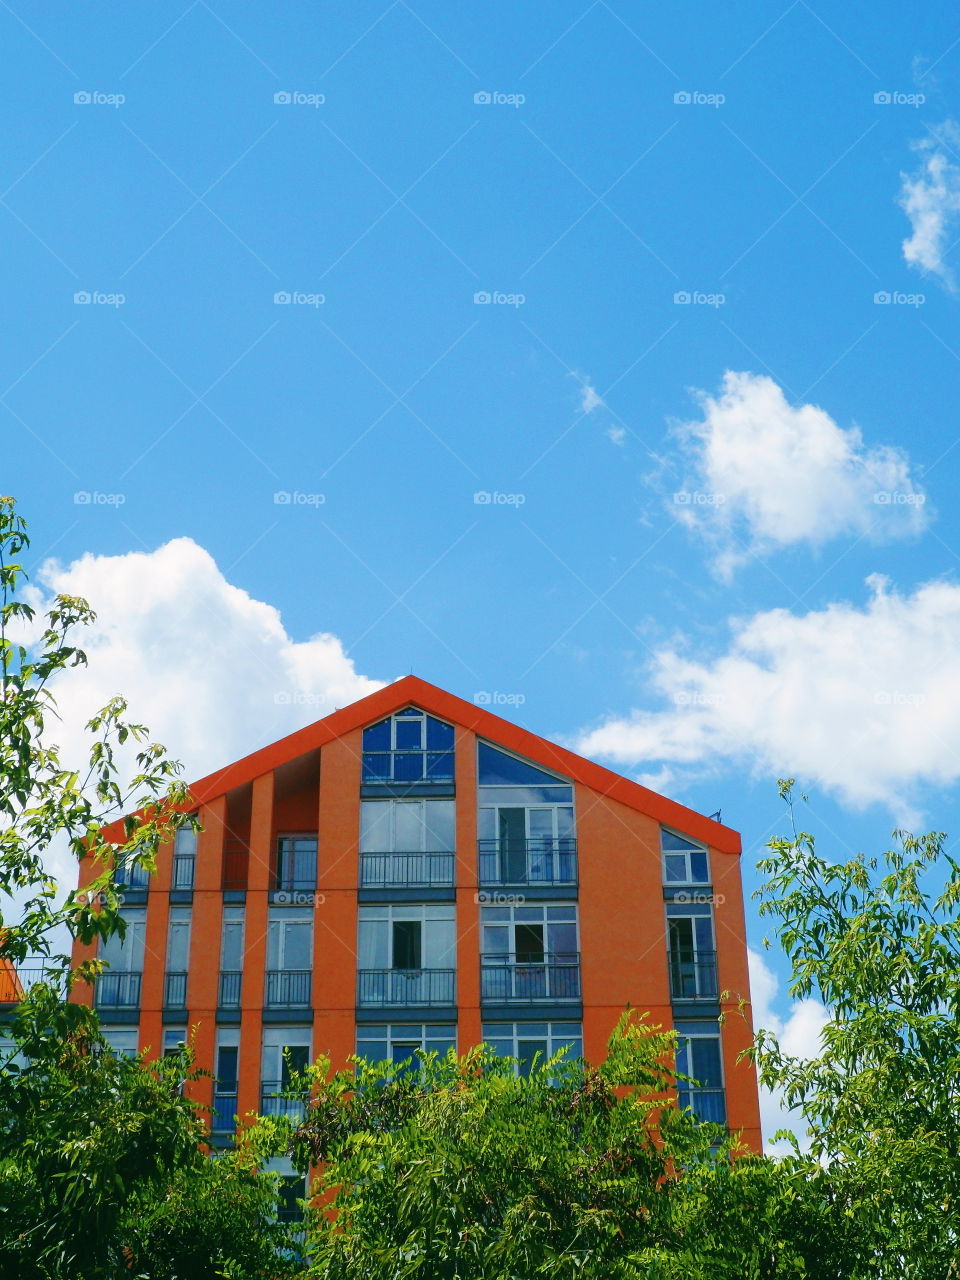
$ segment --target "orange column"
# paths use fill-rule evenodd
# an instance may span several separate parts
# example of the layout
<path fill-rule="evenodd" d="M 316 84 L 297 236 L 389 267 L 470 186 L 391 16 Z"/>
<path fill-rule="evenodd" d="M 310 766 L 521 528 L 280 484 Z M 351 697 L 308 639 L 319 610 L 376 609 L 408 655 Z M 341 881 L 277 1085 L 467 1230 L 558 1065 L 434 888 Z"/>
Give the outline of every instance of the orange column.
<path fill-rule="evenodd" d="M 223 854 L 226 823 L 226 796 L 220 796 L 200 809 L 201 830 L 198 839 L 191 920 L 189 968 L 187 994 L 190 1028 L 196 1054 L 196 1066 L 211 1072 L 215 1069 L 216 1010 L 218 1001 L 220 940 L 221 933 Z M 208 1076 L 194 1082 L 191 1095 L 204 1106 L 211 1106 L 213 1082 Z"/>
<path fill-rule="evenodd" d="M 478 867 L 476 734 L 458 726 L 455 731 L 456 834 L 455 883 L 456 891 L 458 1049 L 460 1053 L 481 1041 L 480 974 L 481 931 L 478 898 Z"/>
<path fill-rule="evenodd" d="M 314 1056 L 329 1054 L 335 1070 L 346 1065 L 346 1058 L 355 1052 L 355 1022 L 359 862 L 359 830 L 362 735 L 359 729 L 333 741 L 321 748 L 318 833 L 318 890 L 314 914 L 313 959 Z"/>
<path fill-rule="evenodd" d="M 238 1089 L 238 1114 L 241 1118 L 249 1111 L 258 1112 L 266 961 L 267 955 L 268 901 L 273 840 L 274 776 L 272 772 L 253 780 L 248 883 L 245 905 L 241 1024 Z"/>
<path fill-rule="evenodd" d="M 141 989 L 141 1003 L 139 1037 L 139 1046 L 142 1051 L 149 1051 L 154 1058 L 162 1055 L 163 1047 L 162 1010 L 164 991 L 164 978 L 169 909 L 169 896 L 172 880 L 174 843 L 172 839 L 163 843 L 158 850 L 156 871 L 148 883 L 144 967 Z"/>
<path fill-rule="evenodd" d="M 71 951 L 71 961 L 74 968 L 84 961 L 95 958 L 97 951 L 97 941 L 86 944 L 74 939 Z M 97 873 L 99 864 L 89 857 L 79 863 L 78 888 L 82 892 Z M 71 1002 L 92 1005 L 94 996 L 92 984 L 78 983 L 70 991 L 69 998 Z"/>

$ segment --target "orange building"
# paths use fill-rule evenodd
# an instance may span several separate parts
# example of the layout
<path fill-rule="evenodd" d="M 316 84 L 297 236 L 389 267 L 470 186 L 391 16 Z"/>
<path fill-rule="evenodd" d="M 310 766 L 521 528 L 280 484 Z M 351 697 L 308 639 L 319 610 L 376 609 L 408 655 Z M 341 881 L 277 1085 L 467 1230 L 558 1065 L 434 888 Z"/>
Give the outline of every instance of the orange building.
<path fill-rule="evenodd" d="M 738 833 L 415 677 L 408 677 L 198 781 L 192 788 L 202 827 L 199 837 L 182 831 L 149 880 L 132 875 L 125 895 L 126 939 L 109 941 L 101 953 L 111 964 L 93 993 L 106 1034 L 117 1050 L 162 1052 L 192 1034 L 199 1062 L 214 1077 L 199 1082 L 197 1098 L 212 1108 L 214 1142 L 227 1139 L 239 1114 L 297 1109 L 281 1095 L 290 1070 L 323 1052 L 339 1067 L 353 1053 L 401 1061 L 417 1047 L 462 1050 L 483 1040 L 524 1061 L 567 1044 L 590 1060 L 601 1059 L 612 1028 L 628 1004 L 680 1033 L 681 1067 L 701 1085 L 683 1090 L 680 1101 L 705 1118 L 726 1122 L 753 1149 L 761 1148 L 755 1071 L 737 1057 L 751 1041 L 751 1025 L 736 1006 L 749 995 Z M 75 961 L 91 953 L 78 945 Z"/>

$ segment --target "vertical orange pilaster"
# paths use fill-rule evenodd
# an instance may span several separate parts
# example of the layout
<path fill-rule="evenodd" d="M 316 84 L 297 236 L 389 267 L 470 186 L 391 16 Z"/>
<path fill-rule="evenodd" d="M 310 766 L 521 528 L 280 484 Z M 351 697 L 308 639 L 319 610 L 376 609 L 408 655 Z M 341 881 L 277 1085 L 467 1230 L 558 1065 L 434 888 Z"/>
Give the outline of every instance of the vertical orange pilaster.
<path fill-rule="evenodd" d="M 241 1002 L 241 1027 L 238 1082 L 238 1113 L 241 1118 L 250 1111 L 258 1112 L 266 961 L 267 957 L 268 899 L 272 853 L 275 785 L 274 774 L 270 772 L 253 780 L 250 834 L 248 884 L 246 896 L 244 928 L 244 957 Z"/>
<path fill-rule="evenodd" d="M 201 829 L 198 840 L 191 919 L 189 969 L 187 988 L 188 1022 L 196 1056 L 195 1065 L 212 1073 L 215 1067 L 216 1010 L 218 1001 L 220 940 L 221 931 L 223 855 L 226 826 L 226 796 L 220 796 L 200 809 Z M 204 1106 L 211 1106 L 213 1082 L 211 1077 L 202 1077 L 191 1085 L 191 1096 Z"/>
<path fill-rule="evenodd" d="M 474 732 L 458 726 L 455 730 L 456 840 L 455 872 L 457 957 L 458 1051 L 462 1053 L 481 1041 L 480 978 L 481 934 L 478 895 L 477 776 L 477 738 Z"/>
<path fill-rule="evenodd" d="M 139 1048 L 154 1057 L 162 1056 L 163 1044 L 162 1011 L 170 893 L 173 870 L 173 851 L 174 843 L 172 839 L 163 843 L 158 850 L 156 871 L 148 882 L 144 969 L 141 987 L 141 1001 L 139 1039 Z"/>
<path fill-rule="evenodd" d="M 358 729 L 325 745 L 321 752 L 318 833 L 318 891 L 314 915 L 313 960 L 314 1057 L 323 1054 L 330 1056 L 335 1070 L 346 1065 L 346 1058 L 355 1052 L 355 1012 L 356 993 L 359 862 L 359 832 L 362 732 Z"/>
<path fill-rule="evenodd" d="M 71 962 L 74 969 L 81 963 L 94 958 L 97 953 L 97 941 L 86 944 L 74 939 L 71 949 Z M 78 890 L 83 891 L 97 873 L 98 865 L 93 858 L 88 857 L 79 863 Z M 72 987 L 69 996 L 70 1002 L 92 1005 L 94 994 L 92 985 L 87 983 L 78 983 Z"/>

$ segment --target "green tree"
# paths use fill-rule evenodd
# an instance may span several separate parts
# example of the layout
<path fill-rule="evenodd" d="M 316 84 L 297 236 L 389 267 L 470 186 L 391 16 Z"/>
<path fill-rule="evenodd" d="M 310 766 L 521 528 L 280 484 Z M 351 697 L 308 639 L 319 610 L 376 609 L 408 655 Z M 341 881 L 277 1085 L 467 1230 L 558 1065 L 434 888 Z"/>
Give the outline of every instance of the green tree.
<path fill-rule="evenodd" d="M 768 877 L 760 910 L 778 922 L 778 937 L 792 967 L 791 995 L 821 999 L 829 1015 L 818 1052 L 809 1059 L 791 1057 L 768 1032 L 759 1034 L 755 1053 L 761 1078 L 804 1117 L 809 1135 L 809 1176 L 827 1177 L 833 1218 L 856 1222 L 847 1261 L 849 1276 L 904 1280 L 942 1280 L 960 1273 L 960 864 L 945 852 L 945 835 L 895 832 L 896 847 L 879 857 L 859 856 L 836 864 L 817 854 L 811 834 L 794 829 L 792 838 L 770 842 L 771 855 L 759 864 Z M 791 800 L 791 781 L 780 784 L 784 795 Z"/>

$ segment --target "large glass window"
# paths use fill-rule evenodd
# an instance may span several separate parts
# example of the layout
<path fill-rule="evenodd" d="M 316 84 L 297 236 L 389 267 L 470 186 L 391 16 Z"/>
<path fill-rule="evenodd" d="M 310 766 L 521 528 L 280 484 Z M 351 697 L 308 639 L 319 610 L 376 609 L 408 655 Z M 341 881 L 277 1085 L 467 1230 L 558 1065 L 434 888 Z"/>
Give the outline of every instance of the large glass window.
<path fill-rule="evenodd" d="M 219 1028 L 217 1034 L 217 1050 L 212 1127 L 215 1132 L 233 1132 L 237 1107 L 238 1080 L 239 1028 Z"/>
<path fill-rule="evenodd" d="M 705 847 L 666 829 L 661 830 L 661 844 L 663 863 L 663 877 L 665 886 L 701 885 L 710 883 L 708 859 L 707 851 Z"/>
<path fill-rule="evenodd" d="M 267 1006 L 275 1008 L 308 1007 L 310 1003 L 312 960 L 312 914 L 308 911 L 271 908 L 268 927 L 267 966 Z"/>
<path fill-rule="evenodd" d="M 573 904 L 527 904 L 503 907 L 481 907 L 482 971 L 481 995 L 486 1000 L 561 1000 L 578 999 L 580 994 L 577 909 Z"/>
<path fill-rule="evenodd" d="M 310 1063 L 311 1029 L 305 1026 L 296 1027 L 264 1028 L 261 1081 L 261 1112 L 266 1115 L 284 1114 L 297 1118 L 303 1114 L 302 1097 L 285 1098 L 280 1095 L 291 1089 L 292 1077 Z"/>
<path fill-rule="evenodd" d="M 456 959 L 455 910 L 453 904 L 399 904 L 388 906 L 364 906 L 359 909 L 358 942 L 358 1003 L 362 1005 L 381 1004 L 452 1004 L 454 1000 Z"/>
<path fill-rule="evenodd" d="M 698 1119 L 723 1124 L 726 1118 L 723 1079 L 721 1042 L 718 1022 L 708 1020 L 702 1021 L 676 1022 L 677 1039 L 677 1072 L 691 1079 L 678 1082 L 678 1101 L 681 1108 L 690 1107 Z"/>
<path fill-rule="evenodd" d="M 223 911 L 221 949 L 219 1005 L 225 1008 L 238 1008 L 240 1003 L 243 963 L 244 906 L 226 906 Z"/>
<path fill-rule="evenodd" d="M 357 1029 L 357 1055 L 372 1063 L 387 1060 L 399 1065 L 410 1066 L 413 1054 L 418 1050 L 429 1052 L 435 1051 L 442 1055 L 456 1046 L 456 1026 L 452 1024 L 413 1024 L 360 1024 Z"/>
<path fill-rule="evenodd" d="M 486 742 L 478 743 L 478 826 L 481 884 L 522 885 L 576 883 L 576 849 L 573 790 L 568 780 L 551 774 L 526 761 L 506 753 Z"/>
<path fill-rule="evenodd" d="M 134 1029 L 101 1027 L 101 1032 L 111 1051 L 117 1056 L 134 1057 L 138 1054 L 138 1031 Z"/>
<path fill-rule="evenodd" d="M 670 970 L 671 994 L 674 999 L 716 999 L 718 994 L 716 960 L 712 911 L 710 904 L 687 904 L 667 903 L 668 950 Z"/>
<path fill-rule="evenodd" d="M 412 784 L 426 782 L 451 783 L 454 776 L 454 731 L 452 726 L 415 708 L 411 707 L 363 730 L 363 782 L 370 783 Z"/>
<path fill-rule="evenodd" d="M 191 911 L 189 907 L 174 907 L 169 911 L 164 1004 L 170 1008 L 184 1008 L 186 1003 L 186 990 L 189 961 Z"/>
<path fill-rule="evenodd" d="M 97 980 L 97 1005 L 101 1007 L 134 1007 L 139 1005 L 145 946 L 146 914 L 144 909 L 128 908 L 121 913 L 127 927 L 123 939 L 116 933 L 100 945 L 99 955 L 109 966 Z"/>
<path fill-rule="evenodd" d="M 318 843 L 316 833 L 286 834 L 279 837 L 277 846 L 276 889 L 290 891 L 308 891 L 316 888 L 317 876 L 317 853 Z"/>
<path fill-rule="evenodd" d="M 173 890 L 193 890 L 194 880 L 197 847 L 197 831 L 191 828 L 179 828 L 175 834 L 172 886 Z"/>
<path fill-rule="evenodd" d="M 453 800 L 409 799 L 365 800 L 361 802 L 361 886 L 452 886 L 454 878 L 455 805 Z"/>
<path fill-rule="evenodd" d="M 514 1022 L 510 1023 L 484 1023 L 482 1030 L 483 1039 L 501 1056 L 517 1059 L 519 1073 L 525 1076 L 529 1074 L 536 1060 L 540 1066 L 565 1046 L 568 1050 L 567 1059 L 582 1058 L 582 1025 L 578 1022 Z"/>

